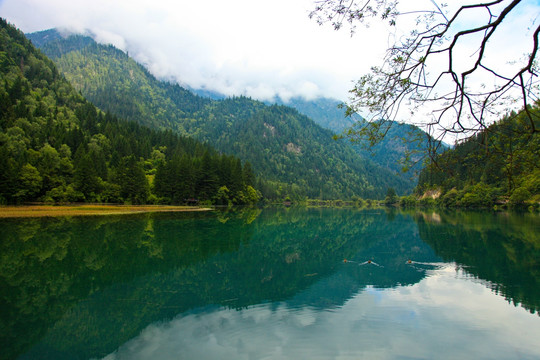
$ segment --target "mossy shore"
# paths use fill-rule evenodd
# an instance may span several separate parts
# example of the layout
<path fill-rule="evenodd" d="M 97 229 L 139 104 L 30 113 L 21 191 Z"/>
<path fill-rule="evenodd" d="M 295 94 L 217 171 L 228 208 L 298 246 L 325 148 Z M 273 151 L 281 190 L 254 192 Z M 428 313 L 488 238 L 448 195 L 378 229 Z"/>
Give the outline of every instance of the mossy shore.
<path fill-rule="evenodd" d="M 88 215 L 109 215 L 154 212 L 175 212 L 198 211 L 207 211 L 212 209 L 199 207 L 185 206 L 144 205 L 120 205 L 98 204 L 81 204 L 79 205 L 34 205 L 12 206 L 0 206 L 0 218 L 35 217 L 77 216 Z"/>

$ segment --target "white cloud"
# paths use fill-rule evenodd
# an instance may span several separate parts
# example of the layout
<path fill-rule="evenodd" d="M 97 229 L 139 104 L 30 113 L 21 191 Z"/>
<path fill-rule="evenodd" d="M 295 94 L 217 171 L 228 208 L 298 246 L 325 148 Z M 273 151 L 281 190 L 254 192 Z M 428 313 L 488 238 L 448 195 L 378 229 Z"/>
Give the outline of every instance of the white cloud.
<path fill-rule="evenodd" d="M 400 18 L 397 27 L 392 29 L 378 21 L 367 29 L 360 25 L 352 39 L 346 29 L 336 32 L 329 26 L 318 26 L 315 21 L 308 18 L 309 11 L 313 9 L 314 0 L 209 0 L 203 1 L 181 0 L 92 0 L 4 0 L 0 5 L 0 14 L 27 33 L 54 27 L 65 27 L 80 32 L 88 30 L 97 35 L 98 40 L 110 43 L 126 51 L 158 77 L 174 80 L 196 89 L 214 90 L 229 95 L 246 95 L 261 99 L 270 99 L 279 94 L 285 101 L 296 95 L 309 99 L 323 96 L 346 100 L 354 80 L 369 72 L 371 66 L 380 64 L 385 51 L 392 41 L 416 26 L 414 22 L 416 15 Z M 505 55 L 530 51 L 516 40 L 516 34 L 531 34 L 532 30 L 526 28 L 538 13 L 538 2 L 525 1 L 517 17 L 508 22 L 506 30 L 494 40 L 496 51 L 490 55 L 492 60 L 505 63 L 509 58 Z M 427 9 L 434 8 L 430 0 L 401 1 L 400 6 Z M 416 112 L 413 121 L 419 125 L 426 119 L 431 119 L 430 109 L 426 108 Z M 465 48 L 462 60 L 469 60 L 476 49 Z M 405 120 L 411 116 L 403 111 Z M 434 62 L 432 70 L 438 67 Z"/>
<path fill-rule="evenodd" d="M 3 16 L 27 33 L 54 27 L 64 27 L 80 32 L 86 29 L 97 35 L 99 41 L 107 42 L 129 52 L 135 59 L 144 64 L 158 77 L 170 78 L 195 88 L 203 88 L 220 91 L 228 95 L 243 94 L 259 98 L 271 98 L 277 94 L 286 99 L 298 95 L 310 98 L 324 95 L 345 99 L 352 81 L 368 69 L 384 49 L 384 43 L 371 36 L 365 37 L 359 34 L 352 39 L 346 31 L 336 32 L 329 27 L 321 27 L 307 17 L 313 6 L 312 0 L 290 1 L 286 0 L 266 1 L 239 0 L 225 1 L 187 1 L 155 0 L 151 2 L 124 0 L 117 1 L 99 0 L 90 1 L 64 0 L 5 0 L 0 7 Z"/>

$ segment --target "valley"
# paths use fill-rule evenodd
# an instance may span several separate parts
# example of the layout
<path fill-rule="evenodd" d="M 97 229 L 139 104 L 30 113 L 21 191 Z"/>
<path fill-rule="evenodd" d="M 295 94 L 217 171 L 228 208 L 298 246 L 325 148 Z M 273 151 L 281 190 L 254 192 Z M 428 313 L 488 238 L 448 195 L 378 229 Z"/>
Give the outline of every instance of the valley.
<path fill-rule="evenodd" d="M 285 187 L 293 198 L 348 198 L 353 195 L 369 198 L 381 198 L 389 187 L 395 188 L 399 194 L 409 194 L 417 183 L 414 171 L 403 173 L 398 160 L 404 158 L 406 151 L 418 151 L 418 145 L 413 144 L 415 148 L 388 146 L 396 140 L 391 138 L 377 148 L 378 157 L 374 157 L 372 152 L 353 148 L 344 141 L 336 141 L 331 138 L 341 125 L 341 131 L 350 122 L 337 107 L 338 101 L 327 99 L 279 104 L 264 103 L 245 97 L 224 98 L 215 100 L 197 95 L 178 85 L 156 79 L 142 65 L 138 64 L 126 54 L 111 46 L 98 44 L 89 37 L 78 35 L 63 37 L 53 30 L 28 35 L 56 64 L 69 81 L 86 97 L 101 109 L 154 128 L 167 129 L 210 143 L 220 151 L 237 156 L 253 165 L 255 174 L 272 182 L 278 187 Z M 324 105 L 320 112 L 308 111 L 308 106 L 319 108 Z M 269 128 L 273 129 L 269 134 L 265 133 Z M 291 147 L 300 150 L 291 152 Z M 263 191 L 268 197 L 269 191 Z M 329 126 L 330 121 L 336 126 Z"/>

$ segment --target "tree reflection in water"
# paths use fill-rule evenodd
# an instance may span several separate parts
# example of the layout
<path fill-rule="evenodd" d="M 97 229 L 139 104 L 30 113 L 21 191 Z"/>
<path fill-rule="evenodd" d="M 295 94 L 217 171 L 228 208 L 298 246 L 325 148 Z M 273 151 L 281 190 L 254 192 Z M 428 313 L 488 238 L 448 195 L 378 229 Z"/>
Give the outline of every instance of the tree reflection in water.
<path fill-rule="evenodd" d="M 507 215 L 484 213 L 409 213 L 336 209 L 305 209 L 289 208 L 184 214 L 152 214 L 128 216 L 18 220 L 2 221 L 0 275 L 3 331 L 0 346 L 7 350 L 5 358 L 14 358 L 21 354 L 44 358 L 105 356 L 138 334 L 150 324 L 175 318 L 182 313 L 219 306 L 231 309 L 246 309 L 254 305 L 286 303 L 290 308 L 337 309 L 365 290 L 399 288 L 418 283 L 445 262 L 452 262 L 509 299 L 533 311 L 538 311 L 538 218 L 521 215 Z"/>

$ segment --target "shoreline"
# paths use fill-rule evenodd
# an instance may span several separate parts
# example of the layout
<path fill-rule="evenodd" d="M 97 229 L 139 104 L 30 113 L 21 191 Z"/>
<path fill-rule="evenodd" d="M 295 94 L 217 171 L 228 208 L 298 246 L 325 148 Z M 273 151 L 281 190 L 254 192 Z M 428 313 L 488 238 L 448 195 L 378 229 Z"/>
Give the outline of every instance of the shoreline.
<path fill-rule="evenodd" d="M 207 208 L 187 206 L 157 205 L 120 205 L 98 204 L 81 204 L 79 205 L 32 205 L 10 206 L 0 206 L 0 219 L 5 218 L 20 218 L 43 217 L 80 216 L 85 216 L 98 215 L 102 216 L 109 215 L 117 215 L 156 212 L 188 212 L 209 211 L 213 209 Z"/>

